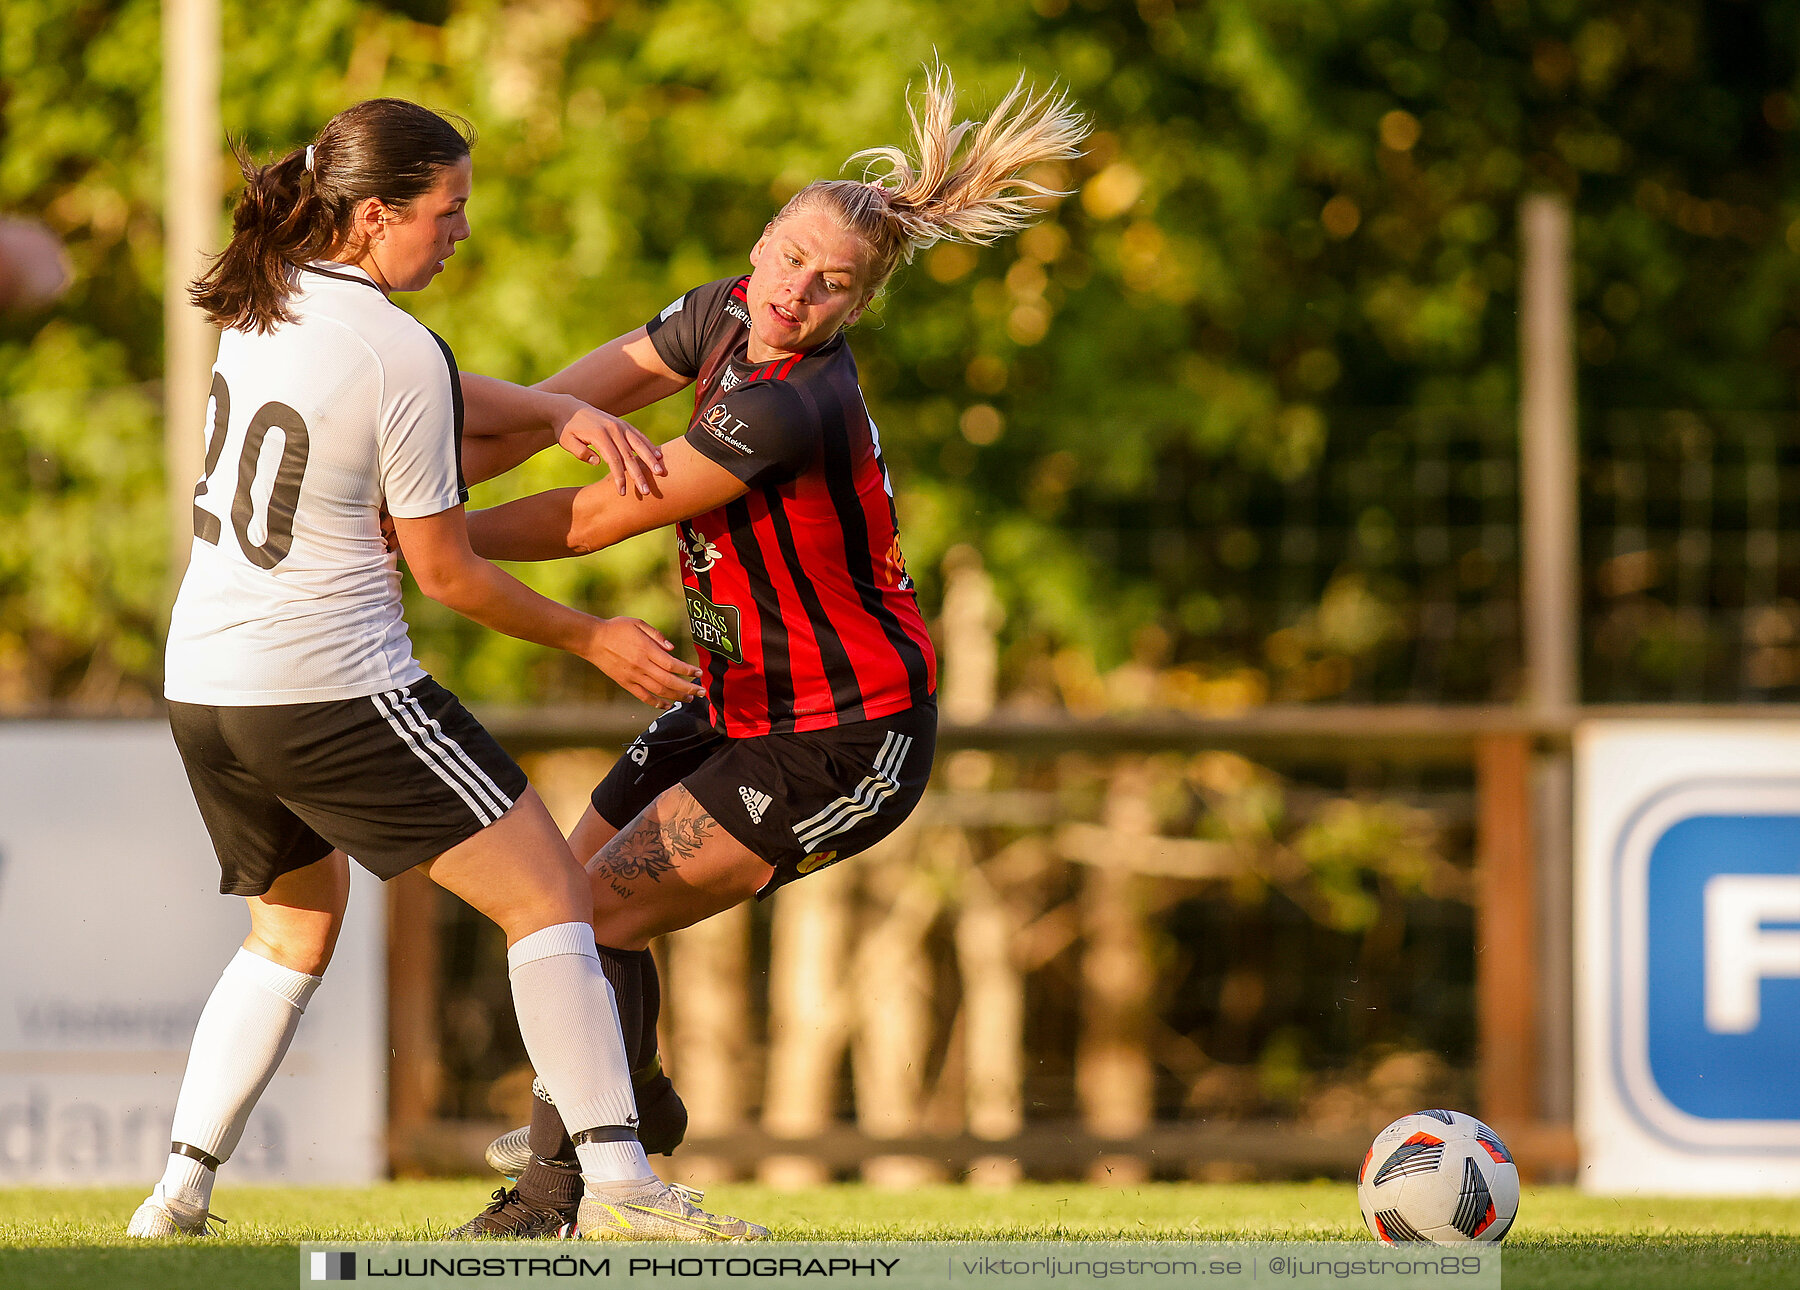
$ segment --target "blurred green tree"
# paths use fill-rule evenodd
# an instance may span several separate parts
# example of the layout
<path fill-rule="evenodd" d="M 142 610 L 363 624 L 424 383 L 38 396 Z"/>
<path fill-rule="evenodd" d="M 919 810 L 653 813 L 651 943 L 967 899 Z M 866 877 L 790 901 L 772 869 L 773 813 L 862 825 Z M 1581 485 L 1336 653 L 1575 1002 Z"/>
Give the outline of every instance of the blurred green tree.
<path fill-rule="evenodd" d="M 975 115 L 1020 73 L 1065 80 L 1097 123 L 1090 155 L 1059 176 L 1076 194 L 1027 235 L 988 249 L 938 246 L 904 272 L 854 342 L 895 473 L 909 552 L 931 603 L 938 558 L 957 541 L 980 546 L 1009 605 L 1009 683 L 1070 699 L 1101 669 L 1187 661 L 1232 678 L 1231 694 L 1328 695 L 1407 638 L 1407 588 L 1376 569 L 1326 569 L 1309 616 L 1279 623 L 1321 684 L 1284 689 L 1279 661 L 1245 646 L 1231 606 L 1258 570 L 1253 528 L 1217 529 L 1196 482 L 1231 472 L 1297 485 L 1357 408 L 1506 409 L 1514 396 L 1514 207 L 1524 191 L 1554 187 L 1576 202 L 1583 399 L 1594 406 L 1792 408 L 1800 349 L 1800 189 L 1793 171 L 1800 0 L 1353 0 L 970 1 L 953 7 L 921 0 L 539 0 L 393 4 L 316 0 L 272 7 L 227 0 L 224 120 L 261 153 L 295 145 L 345 102 L 384 92 L 464 113 L 479 125 L 473 241 L 435 288 L 407 304 L 448 337 L 468 369 L 533 380 L 646 317 L 687 285 L 735 270 L 780 200 L 857 149 L 902 138 L 904 89 L 935 49 L 957 73 Z M 160 577 L 158 167 L 157 6 L 138 0 L 7 0 L 0 206 L 42 215 L 68 239 L 81 280 L 52 316 L 0 321 L 0 702 L 73 697 L 114 704 L 155 693 Z M 601 685 L 572 664 L 417 607 L 418 639 L 431 667 L 478 697 L 555 699 Z M 677 625 L 670 545 L 654 534 L 606 556 L 529 571 L 550 594 Z M 582 478 L 576 465 L 544 459 L 481 497 Z M 680 428 L 675 399 L 644 417 L 656 434 Z M 1360 630 L 1330 632 L 1329 584 Z"/>

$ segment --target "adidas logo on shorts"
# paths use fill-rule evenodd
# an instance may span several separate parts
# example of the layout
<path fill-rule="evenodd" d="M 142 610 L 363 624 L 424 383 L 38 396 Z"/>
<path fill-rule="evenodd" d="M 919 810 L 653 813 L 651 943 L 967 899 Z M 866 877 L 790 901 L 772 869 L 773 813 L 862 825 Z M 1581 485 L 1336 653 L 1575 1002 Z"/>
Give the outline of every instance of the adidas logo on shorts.
<path fill-rule="evenodd" d="M 758 824 L 762 822 L 763 814 L 772 802 L 771 796 L 747 786 L 740 786 L 740 796 L 753 822 Z"/>

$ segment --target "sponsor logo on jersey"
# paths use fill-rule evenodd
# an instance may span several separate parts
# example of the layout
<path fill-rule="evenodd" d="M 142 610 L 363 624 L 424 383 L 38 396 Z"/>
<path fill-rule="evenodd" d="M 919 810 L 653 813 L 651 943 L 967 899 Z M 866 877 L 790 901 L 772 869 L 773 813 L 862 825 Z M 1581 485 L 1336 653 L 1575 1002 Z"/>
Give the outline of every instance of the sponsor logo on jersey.
<path fill-rule="evenodd" d="M 900 590 L 912 590 L 912 582 L 907 572 L 906 561 L 898 535 L 896 534 L 886 555 L 885 564 L 885 577 L 888 584 Z"/>
<path fill-rule="evenodd" d="M 743 784 L 739 789 L 741 799 L 753 823 L 761 824 L 765 811 L 772 802 L 772 796 Z"/>
<path fill-rule="evenodd" d="M 716 605 L 692 587 L 684 587 L 691 631 L 696 644 L 735 663 L 744 662 L 740 635 L 740 612 L 736 606 Z"/>
<path fill-rule="evenodd" d="M 720 380 L 722 390 L 727 393 L 744 383 L 731 366 L 727 365 L 723 371 Z"/>
<path fill-rule="evenodd" d="M 659 322 L 666 322 L 676 314 L 682 311 L 685 305 L 685 296 L 676 299 L 665 308 L 659 316 Z"/>
<path fill-rule="evenodd" d="M 749 326 L 751 322 L 749 315 L 741 305 L 735 300 L 728 300 L 724 306 L 725 312 L 741 321 L 744 325 Z"/>
<path fill-rule="evenodd" d="M 825 851 L 807 855 L 797 866 L 797 872 L 804 876 L 835 863 L 839 858 L 839 851 Z"/>
<path fill-rule="evenodd" d="M 722 557 L 716 545 L 697 531 L 688 522 L 684 521 L 679 526 L 679 542 L 684 563 L 697 574 L 708 572 Z"/>
<path fill-rule="evenodd" d="M 754 454 L 754 450 L 739 437 L 747 428 L 747 423 L 732 414 L 723 403 L 716 403 L 700 419 L 710 435 L 742 455 L 749 456 Z"/>

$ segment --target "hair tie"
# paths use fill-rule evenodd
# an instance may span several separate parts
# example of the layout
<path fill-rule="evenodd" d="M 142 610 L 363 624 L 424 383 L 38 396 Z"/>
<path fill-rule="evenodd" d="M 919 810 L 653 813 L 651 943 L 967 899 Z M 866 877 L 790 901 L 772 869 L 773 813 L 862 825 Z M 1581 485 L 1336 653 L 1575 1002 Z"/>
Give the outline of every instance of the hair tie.
<path fill-rule="evenodd" d="M 315 171 L 315 146 L 310 144 L 306 146 L 304 168 L 306 172 L 311 173 Z"/>

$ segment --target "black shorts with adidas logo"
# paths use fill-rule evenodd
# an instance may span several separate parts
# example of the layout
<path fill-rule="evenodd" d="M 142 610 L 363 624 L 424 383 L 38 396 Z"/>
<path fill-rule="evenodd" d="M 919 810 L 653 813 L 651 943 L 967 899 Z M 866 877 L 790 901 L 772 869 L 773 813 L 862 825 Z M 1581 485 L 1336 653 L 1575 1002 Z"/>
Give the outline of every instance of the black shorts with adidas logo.
<path fill-rule="evenodd" d="M 220 892 L 248 896 L 265 894 L 278 877 L 341 849 L 384 880 L 443 854 L 505 815 L 528 786 L 523 771 L 450 691 L 428 677 L 404 687 L 355 699 L 263 706 L 168 705 L 172 732 L 221 867 Z"/>
<path fill-rule="evenodd" d="M 785 884 L 868 849 L 894 831 L 916 808 L 929 778 L 935 749 L 937 710 L 933 701 L 885 717 L 813 731 L 730 739 L 713 726 L 705 700 L 691 700 L 659 715 L 625 752 L 591 796 L 595 811 L 609 824 L 621 830 L 668 788 L 680 783 L 725 830 L 776 870 L 757 896 L 763 899 Z"/>

